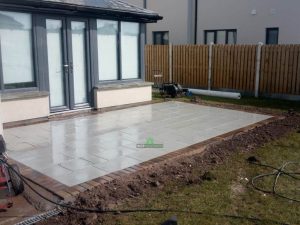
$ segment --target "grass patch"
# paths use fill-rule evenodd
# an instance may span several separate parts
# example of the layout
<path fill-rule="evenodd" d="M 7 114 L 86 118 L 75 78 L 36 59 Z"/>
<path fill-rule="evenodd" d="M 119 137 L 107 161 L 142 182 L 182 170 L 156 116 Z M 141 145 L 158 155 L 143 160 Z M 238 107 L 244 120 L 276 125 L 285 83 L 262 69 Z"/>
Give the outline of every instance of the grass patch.
<path fill-rule="evenodd" d="M 300 162 L 300 134 L 295 132 L 281 139 L 268 144 L 252 153 L 243 153 L 235 154 L 223 164 L 217 167 L 209 173 L 215 179 L 208 179 L 199 184 L 183 185 L 177 185 L 175 180 L 153 195 L 143 196 L 134 200 L 130 200 L 124 205 L 118 208 L 169 208 L 183 210 L 201 211 L 205 213 L 226 214 L 248 217 L 256 217 L 261 219 L 278 221 L 290 224 L 300 224 L 300 204 L 268 194 L 264 194 L 253 189 L 249 182 L 251 178 L 261 173 L 272 172 L 272 170 L 251 165 L 246 160 L 249 156 L 254 156 L 263 163 L 279 167 L 286 161 L 295 161 Z M 107 216 L 105 219 L 105 224 L 134 225 L 158 225 L 173 215 L 172 213 L 162 213 L 158 214 L 154 213 L 135 213 L 130 215 Z M 264 224 L 268 225 L 277 224 L 269 221 L 265 222 L 255 222 L 247 220 L 241 220 L 202 215 L 176 214 L 179 225 L 214 225 L 218 224 L 223 225 L 236 224 L 251 225 Z M 290 179 L 284 178 L 279 181 L 278 190 L 292 197 L 300 199 L 300 183 Z M 271 189 L 273 180 L 268 178 L 259 185 Z M 300 172 L 299 168 L 293 168 Z"/>
<path fill-rule="evenodd" d="M 297 111 L 300 111 L 300 106 L 299 101 L 293 101 L 274 99 L 261 98 L 247 97 L 242 97 L 242 99 L 238 100 L 233 99 L 229 99 L 214 97 L 206 96 L 202 96 L 202 100 L 212 102 L 226 103 L 240 105 L 245 105 L 258 107 L 265 108 L 271 108 L 275 109 L 286 110 L 293 109 Z"/>
<path fill-rule="evenodd" d="M 221 103 L 238 105 L 243 106 L 250 106 L 257 107 L 274 109 L 283 110 L 287 110 L 292 109 L 296 111 L 300 112 L 300 105 L 299 101 L 292 101 L 275 99 L 265 98 L 244 97 L 243 98 L 239 100 L 231 99 L 216 97 L 205 96 L 201 96 L 201 100 L 205 102 L 214 103 Z M 153 93 L 153 99 L 162 99 L 160 94 L 158 93 Z M 190 100 L 190 99 L 186 97 L 179 98 L 185 101 Z"/>

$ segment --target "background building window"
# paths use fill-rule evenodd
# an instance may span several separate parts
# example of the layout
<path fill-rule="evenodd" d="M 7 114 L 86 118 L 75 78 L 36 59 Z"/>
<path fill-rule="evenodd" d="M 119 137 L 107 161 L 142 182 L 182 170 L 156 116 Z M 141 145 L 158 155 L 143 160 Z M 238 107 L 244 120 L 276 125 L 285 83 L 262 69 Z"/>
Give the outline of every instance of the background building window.
<path fill-rule="evenodd" d="M 278 44 L 279 30 L 279 28 L 267 28 L 266 31 L 266 44 L 276 44 L 274 45 Z"/>
<path fill-rule="evenodd" d="M 127 22 L 121 22 L 121 63 L 122 79 L 131 79 L 138 78 L 139 76 L 139 23 Z"/>
<path fill-rule="evenodd" d="M 36 86 L 33 63 L 33 53 L 32 22 L 32 18 L 30 14 L 11 12 L 0 11 L 0 60 L 1 58 L 0 66 L 1 64 L 0 72 L 3 77 L 4 89 L 10 89 L 17 88 L 34 87 Z"/>
<path fill-rule="evenodd" d="M 229 30 L 207 30 L 204 32 L 205 36 L 205 41 L 204 39 L 205 44 L 215 43 L 216 44 L 236 44 L 237 42 L 237 30 L 231 29 Z"/>
<path fill-rule="evenodd" d="M 97 20 L 97 29 L 98 51 L 98 56 L 99 76 L 99 80 L 101 81 L 118 80 L 118 53 L 117 49 L 118 31 L 118 21 L 101 20 Z"/>
<path fill-rule="evenodd" d="M 167 31 L 161 31 L 157 32 L 153 32 L 153 41 L 154 45 L 168 45 L 169 43 L 169 32 Z"/>
<path fill-rule="evenodd" d="M 214 31 L 205 31 L 205 44 L 216 43 L 216 32 Z"/>

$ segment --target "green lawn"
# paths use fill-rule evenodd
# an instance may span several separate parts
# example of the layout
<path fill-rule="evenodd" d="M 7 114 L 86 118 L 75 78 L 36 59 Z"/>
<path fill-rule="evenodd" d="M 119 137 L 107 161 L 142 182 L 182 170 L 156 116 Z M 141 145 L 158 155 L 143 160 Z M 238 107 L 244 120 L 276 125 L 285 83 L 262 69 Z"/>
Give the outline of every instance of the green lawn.
<path fill-rule="evenodd" d="M 285 110 L 293 109 L 299 112 L 300 112 L 300 101 L 293 101 L 283 100 L 264 98 L 245 97 L 241 97 L 243 98 L 239 100 L 230 99 L 215 97 L 205 96 L 201 96 L 201 100 L 214 104 L 215 103 L 219 103 L 232 104 L 246 106 L 252 106 L 257 107 L 274 109 Z M 154 93 L 153 95 L 153 99 L 161 99 L 161 97 L 159 93 Z M 185 97 L 184 97 L 180 99 L 183 100 L 189 100 L 189 98 Z"/>
<path fill-rule="evenodd" d="M 144 196 L 131 200 L 119 208 L 169 208 L 183 210 L 199 211 L 210 214 L 227 214 L 245 217 L 256 217 L 265 220 L 272 220 L 289 224 L 300 224 L 300 203 L 293 202 L 268 194 L 264 194 L 253 189 L 249 182 L 251 178 L 259 174 L 267 172 L 272 172 L 272 170 L 255 166 L 248 163 L 246 159 L 251 156 L 254 156 L 262 162 L 279 168 L 285 161 L 295 161 L 300 162 L 300 133 L 293 133 L 288 136 L 274 142 L 268 144 L 252 153 L 240 153 L 232 156 L 228 160 L 211 171 L 215 179 L 211 181 L 204 181 L 200 184 L 183 185 L 179 185 L 174 181 L 164 187 L 155 194 Z M 137 225 L 159 225 L 175 213 L 135 213 L 130 215 L 106 216 L 104 224 Z M 193 215 L 176 213 L 180 225 L 225 225 L 233 224 L 254 225 L 261 224 L 270 225 L 278 223 L 268 221 L 260 222 L 256 222 L 240 219 L 234 219 L 203 215 Z M 285 177 L 279 180 L 278 190 L 283 193 L 291 197 L 300 199 L 300 181 L 296 181 Z M 272 188 L 273 178 L 260 183 L 264 188 Z M 292 168 L 300 172 L 299 167 Z"/>

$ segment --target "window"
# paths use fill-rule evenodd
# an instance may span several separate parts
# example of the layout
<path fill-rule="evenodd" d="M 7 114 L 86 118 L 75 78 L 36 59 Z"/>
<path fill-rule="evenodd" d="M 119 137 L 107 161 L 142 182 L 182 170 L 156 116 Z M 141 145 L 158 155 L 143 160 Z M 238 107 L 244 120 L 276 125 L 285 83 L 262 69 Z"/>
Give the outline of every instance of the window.
<path fill-rule="evenodd" d="M 36 85 L 34 74 L 33 59 L 33 54 L 32 21 L 31 14 L 21 13 L 0 11 L 0 74 L 2 77 L 4 83 L 2 87 L 6 89 L 22 88 L 31 87 L 35 87 Z"/>
<path fill-rule="evenodd" d="M 204 39 L 205 44 L 215 43 L 216 44 L 236 44 L 237 40 L 237 30 L 233 29 L 229 30 L 207 30 L 203 33 L 205 33 L 205 41 Z"/>
<path fill-rule="evenodd" d="M 99 81 L 118 80 L 118 55 L 117 51 L 118 29 L 118 21 L 101 20 L 97 20 L 97 29 L 98 51 Z"/>
<path fill-rule="evenodd" d="M 126 22 L 121 22 L 121 63 L 122 79 L 131 79 L 138 78 L 139 76 L 139 25 L 138 23 Z"/>
<path fill-rule="evenodd" d="M 99 81 L 111 81 L 121 79 L 134 79 L 139 78 L 139 50 L 140 32 L 139 23 L 127 22 L 122 22 L 106 20 L 97 20 L 97 28 L 98 50 Z"/>
<path fill-rule="evenodd" d="M 157 32 L 153 32 L 153 43 L 156 45 L 168 45 L 169 43 L 169 32 L 167 31 L 161 31 Z"/>
<path fill-rule="evenodd" d="M 279 28 L 267 28 L 266 31 L 266 44 L 271 44 L 275 45 L 278 44 Z"/>
<path fill-rule="evenodd" d="M 215 33 L 217 32 L 214 31 L 206 31 L 205 34 L 205 44 L 215 43 L 216 41 L 216 37 Z"/>

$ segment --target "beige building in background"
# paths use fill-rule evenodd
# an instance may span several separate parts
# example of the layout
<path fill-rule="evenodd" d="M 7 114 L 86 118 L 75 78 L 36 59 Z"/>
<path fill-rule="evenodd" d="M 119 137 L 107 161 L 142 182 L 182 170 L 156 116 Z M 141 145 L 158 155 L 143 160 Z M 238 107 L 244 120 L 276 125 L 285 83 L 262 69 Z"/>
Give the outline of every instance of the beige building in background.
<path fill-rule="evenodd" d="M 208 0 L 125 0 L 140 7 L 156 11 L 165 18 L 156 24 L 151 24 L 147 25 L 147 44 L 154 44 L 154 32 L 162 31 L 169 32 L 169 42 L 175 44 L 202 44 L 212 41 L 223 44 L 226 43 L 230 44 L 234 43 L 239 44 L 256 44 L 259 42 L 274 44 L 300 44 L 300 29 L 299 25 L 300 17 L 300 0 Z"/>

